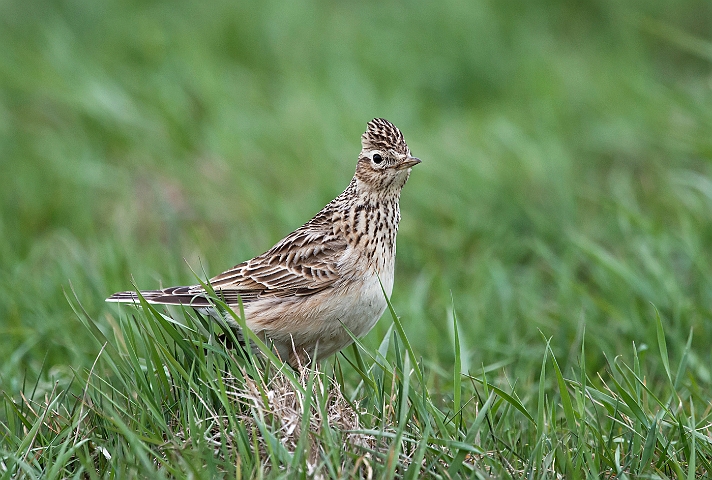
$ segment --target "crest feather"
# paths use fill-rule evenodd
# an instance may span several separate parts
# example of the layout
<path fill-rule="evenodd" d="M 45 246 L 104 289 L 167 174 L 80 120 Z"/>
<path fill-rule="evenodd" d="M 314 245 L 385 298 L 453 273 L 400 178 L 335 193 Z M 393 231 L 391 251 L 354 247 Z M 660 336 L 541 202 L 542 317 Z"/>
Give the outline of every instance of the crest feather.
<path fill-rule="evenodd" d="M 375 118 L 367 123 L 367 130 L 362 136 L 362 145 L 365 150 L 380 150 L 386 152 L 392 150 L 402 154 L 408 154 L 409 150 L 402 133 L 397 127 L 387 120 L 382 118 Z"/>

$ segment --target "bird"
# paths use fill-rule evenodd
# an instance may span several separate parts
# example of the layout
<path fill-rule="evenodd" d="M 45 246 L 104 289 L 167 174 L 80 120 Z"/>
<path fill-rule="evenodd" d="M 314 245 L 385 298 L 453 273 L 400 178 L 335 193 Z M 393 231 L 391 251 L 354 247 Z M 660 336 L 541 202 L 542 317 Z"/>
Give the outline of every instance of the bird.
<path fill-rule="evenodd" d="M 369 121 L 362 137 L 355 173 L 345 190 L 302 226 L 282 239 L 266 252 L 241 263 L 210 279 L 209 283 L 216 295 L 239 315 L 241 302 L 245 325 L 264 341 L 274 347 L 282 360 L 295 367 L 326 358 L 353 343 L 353 337 L 361 338 L 371 330 L 385 310 L 393 289 L 397 232 L 401 217 L 399 203 L 401 192 L 411 173 L 411 168 L 420 163 L 420 159 L 412 156 L 401 131 L 392 123 L 381 117 Z M 185 305 L 203 313 L 215 311 L 208 292 L 199 284 L 140 291 L 141 296 L 150 304 Z M 134 290 L 114 293 L 106 301 L 139 305 L 139 296 Z M 231 316 L 225 319 L 229 326 L 239 331 L 239 326 Z"/>

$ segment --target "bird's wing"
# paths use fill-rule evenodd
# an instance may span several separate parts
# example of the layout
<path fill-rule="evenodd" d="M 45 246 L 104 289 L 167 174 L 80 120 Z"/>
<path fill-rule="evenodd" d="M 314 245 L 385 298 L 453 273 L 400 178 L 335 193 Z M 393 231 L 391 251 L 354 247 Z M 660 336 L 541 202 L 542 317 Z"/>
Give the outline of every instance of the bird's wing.
<path fill-rule="evenodd" d="M 266 253 L 235 266 L 210 280 L 211 285 L 219 296 L 224 296 L 226 303 L 237 303 L 238 294 L 246 302 L 261 296 L 310 295 L 332 286 L 339 278 L 337 263 L 347 244 L 343 237 L 323 232 L 305 229 L 299 229 L 286 237 Z"/>
<path fill-rule="evenodd" d="M 310 295 L 330 287 L 339 279 L 337 263 L 347 244 L 344 238 L 331 233 L 302 227 L 286 237 L 266 253 L 238 265 L 210 279 L 210 284 L 218 296 L 229 305 L 235 305 L 239 303 L 238 296 L 245 304 L 260 297 L 270 296 L 274 297 Z M 201 285 L 195 285 L 140 292 L 149 303 L 190 305 L 196 307 L 211 305 Z M 120 292 L 108 298 L 108 302 L 138 303 L 137 292 Z"/>

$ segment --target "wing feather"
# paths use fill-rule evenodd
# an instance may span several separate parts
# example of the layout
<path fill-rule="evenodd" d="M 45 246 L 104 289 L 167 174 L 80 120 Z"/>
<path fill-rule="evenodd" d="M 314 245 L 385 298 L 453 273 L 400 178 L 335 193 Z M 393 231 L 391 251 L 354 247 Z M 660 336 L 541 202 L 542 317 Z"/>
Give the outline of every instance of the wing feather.
<path fill-rule="evenodd" d="M 339 278 L 337 267 L 337 261 L 347 245 L 343 237 L 327 233 L 317 234 L 313 231 L 307 232 L 303 229 L 298 229 L 264 254 L 242 263 L 210 280 L 215 291 L 234 292 L 242 296 L 244 292 L 259 292 L 259 296 L 270 295 L 279 296 L 296 294 L 301 295 L 318 292 L 333 285 Z"/>

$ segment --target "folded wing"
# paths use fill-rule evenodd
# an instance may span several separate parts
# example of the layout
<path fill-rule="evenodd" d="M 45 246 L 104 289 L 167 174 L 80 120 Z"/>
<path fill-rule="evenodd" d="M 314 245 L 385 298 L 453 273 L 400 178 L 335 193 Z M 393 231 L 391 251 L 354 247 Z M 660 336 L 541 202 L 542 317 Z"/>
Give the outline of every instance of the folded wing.
<path fill-rule="evenodd" d="M 243 303 L 249 303 L 259 298 L 310 295 L 332 287 L 339 279 L 338 262 L 347 245 L 343 237 L 320 231 L 308 230 L 306 225 L 286 237 L 266 253 L 238 265 L 209 280 L 218 297 L 230 305 L 237 305 L 240 297 Z M 170 287 L 164 289 L 144 291 L 140 292 L 149 303 L 184 305 L 196 307 L 202 307 L 211 305 L 201 285 Z M 139 303 L 138 294 L 128 291 L 117 293 L 108 298 L 106 302 Z"/>

